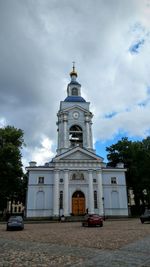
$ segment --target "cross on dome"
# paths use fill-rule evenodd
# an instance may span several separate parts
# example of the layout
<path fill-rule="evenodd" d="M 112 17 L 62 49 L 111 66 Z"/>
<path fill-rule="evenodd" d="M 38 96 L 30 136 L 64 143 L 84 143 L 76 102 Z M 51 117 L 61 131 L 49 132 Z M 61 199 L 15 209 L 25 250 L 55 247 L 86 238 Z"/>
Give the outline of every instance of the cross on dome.
<path fill-rule="evenodd" d="M 78 76 L 76 71 L 75 68 L 75 61 L 71 62 L 73 63 L 72 71 L 70 72 L 70 76 L 72 79 L 72 76 L 76 76 L 77 77 Z"/>

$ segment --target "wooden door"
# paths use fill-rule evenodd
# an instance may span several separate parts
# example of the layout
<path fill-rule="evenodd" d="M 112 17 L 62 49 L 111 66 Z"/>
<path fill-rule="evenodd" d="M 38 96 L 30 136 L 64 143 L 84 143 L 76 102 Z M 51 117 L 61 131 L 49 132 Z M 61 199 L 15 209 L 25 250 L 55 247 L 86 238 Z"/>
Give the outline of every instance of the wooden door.
<path fill-rule="evenodd" d="M 73 197 L 72 200 L 72 213 L 75 215 L 83 215 L 85 212 L 85 198 L 83 197 Z"/>

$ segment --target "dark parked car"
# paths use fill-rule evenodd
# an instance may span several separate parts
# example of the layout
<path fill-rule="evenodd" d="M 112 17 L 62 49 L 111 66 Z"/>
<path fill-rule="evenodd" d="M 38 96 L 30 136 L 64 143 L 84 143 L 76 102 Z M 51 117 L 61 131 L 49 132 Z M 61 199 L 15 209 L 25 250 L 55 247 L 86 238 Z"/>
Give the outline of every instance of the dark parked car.
<path fill-rule="evenodd" d="M 103 217 L 96 214 L 87 214 L 87 216 L 86 214 L 82 223 L 82 226 L 98 226 L 102 227 L 103 225 Z"/>
<path fill-rule="evenodd" d="M 146 210 L 143 215 L 140 216 L 141 223 L 143 223 L 147 221 L 150 221 L 150 210 Z"/>
<path fill-rule="evenodd" d="M 24 225 L 23 218 L 20 216 L 11 216 L 8 221 L 7 224 L 6 230 L 22 230 L 24 229 Z"/>

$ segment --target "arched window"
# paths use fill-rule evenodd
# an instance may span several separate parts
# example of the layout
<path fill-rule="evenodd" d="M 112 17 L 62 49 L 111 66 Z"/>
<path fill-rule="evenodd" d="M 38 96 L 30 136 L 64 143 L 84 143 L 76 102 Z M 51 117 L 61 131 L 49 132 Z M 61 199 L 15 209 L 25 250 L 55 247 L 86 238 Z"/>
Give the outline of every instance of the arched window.
<path fill-rule="evenodd" d="M 81 148 L 83 145 L 83 134 L 82 129 L 81 127 L 77 125 L 73 125 L 70 129 L 69 134 L 70 146 L 73 147 L 79 145 Z"/>
<path fill-rule="evenodd" d="M 60 209 L 63 209 L 63 191 L 60 191 L 60 204 L 59 202 Z"/>
<path fill-rule="evenodd" d="M 72 198 L 85 198 L 84 193 L 81 191 L 75 191 L 72 196 Z"/>
<path fill-rule="evenodd" d="M 72 95 L 77 96 L 78 96 L 78 89 L 76 88 L 72 88 Z"/>
<path fill-rule="evenodd" d="M 94 208 L 97 209 L 98 208 L 97 201 L 97 191 L 94 191 Z"/>

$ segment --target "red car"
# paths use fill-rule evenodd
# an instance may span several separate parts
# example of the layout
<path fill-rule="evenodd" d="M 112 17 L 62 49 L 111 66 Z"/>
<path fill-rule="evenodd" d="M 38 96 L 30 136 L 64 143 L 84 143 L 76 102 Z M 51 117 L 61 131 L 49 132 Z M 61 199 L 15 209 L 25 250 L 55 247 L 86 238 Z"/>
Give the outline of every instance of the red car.
<path fill-rule="evenodd" d="M 100 216 L 96 214 L 87 214 L 87 216 L 86 214 L 82 223 L 82 226 L 98 226 L 102 227 L 103 225 L 103 217 Z"/>

